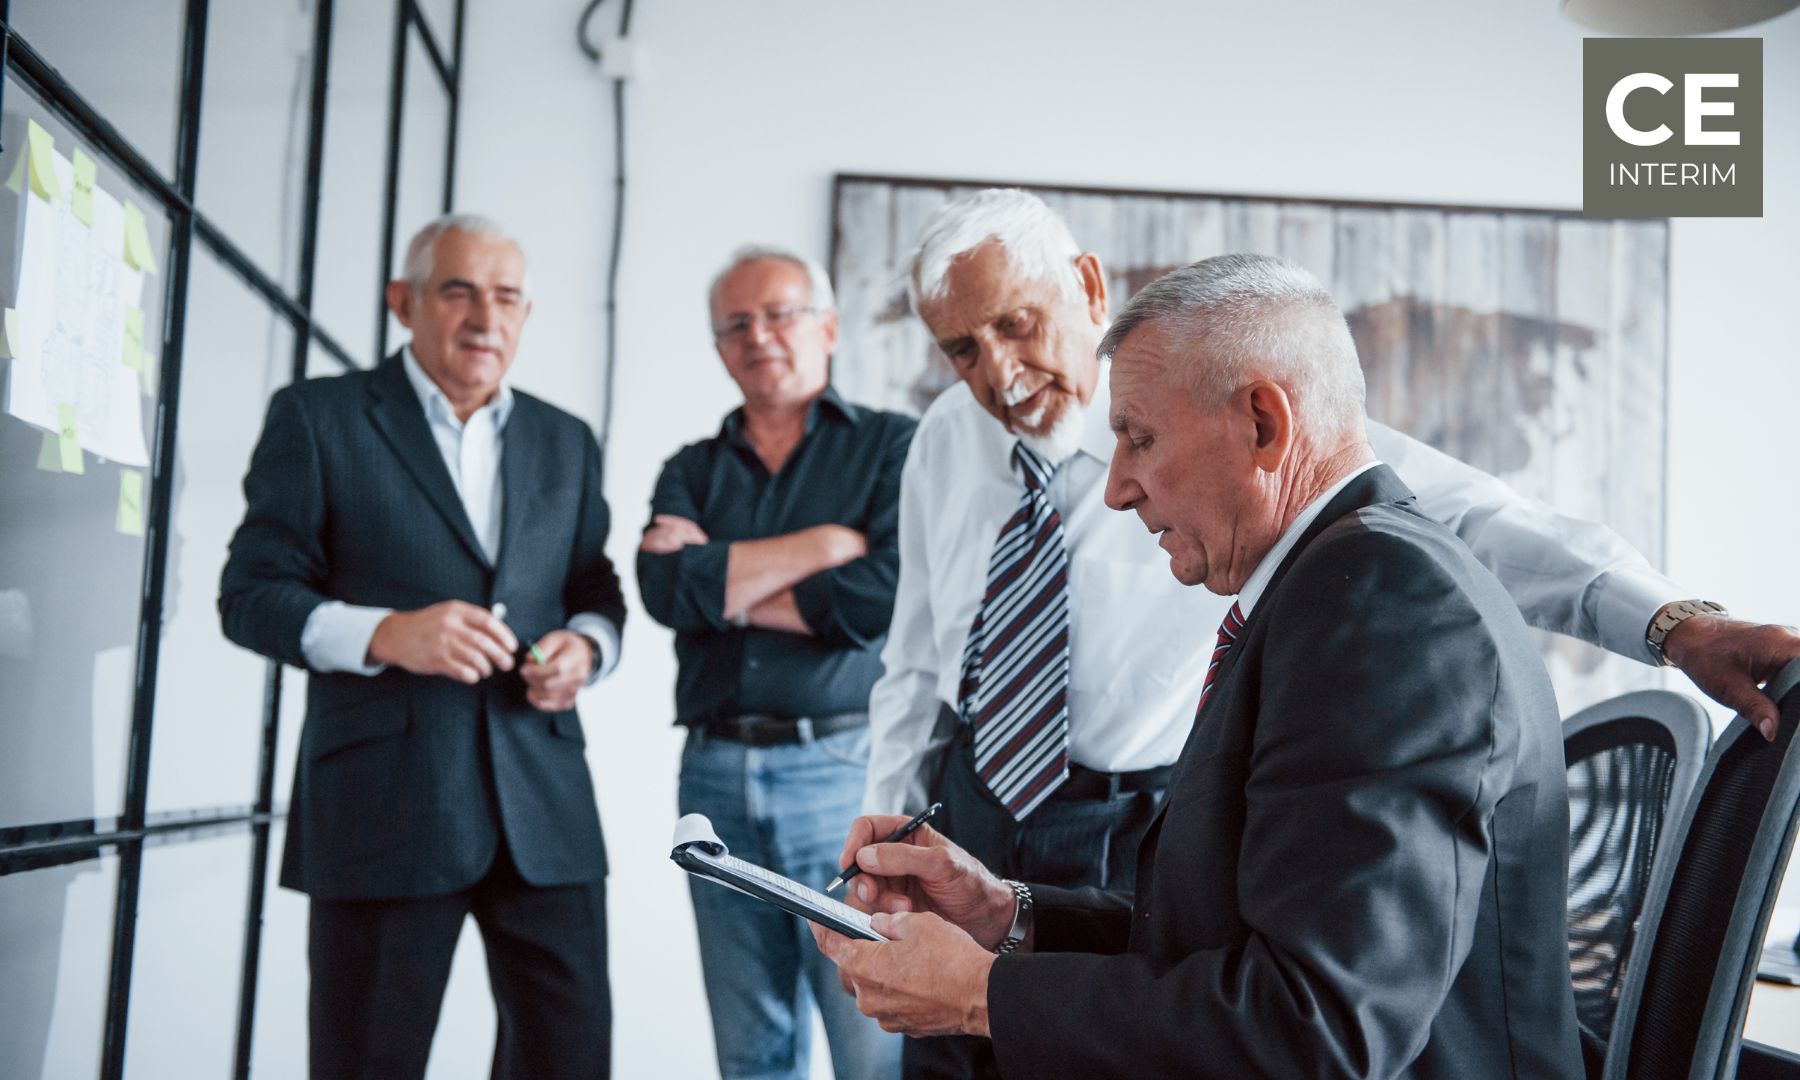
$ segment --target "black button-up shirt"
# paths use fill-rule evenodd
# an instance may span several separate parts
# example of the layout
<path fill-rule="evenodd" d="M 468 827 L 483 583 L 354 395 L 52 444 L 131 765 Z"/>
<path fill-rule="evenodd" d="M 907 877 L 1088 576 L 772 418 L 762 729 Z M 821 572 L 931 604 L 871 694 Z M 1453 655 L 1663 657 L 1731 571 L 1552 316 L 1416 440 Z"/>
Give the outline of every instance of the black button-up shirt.
<path fill-rule="evenodd" d="M 898 500 L 902 469 L 916 422 L 906 416 L 850 405 L 829 388 L 811 405 L 803 438 L 778 473 L 770 474 L 743 433 L 743 409 L 728 414 L 717 436 L 685 447 L 665 464 L 652 497 L 652 512 L 692 519 L 710 540 L 662 555 L 639 551 L 637 567 L 643 603 L 651 617 L 675 630 L 679 673 L 676 690 L 677 722 L 691 726 L 749 713 L 812 718 L 867 709 L 869 691 L 882 672 L 879 656 L 892 611 L 898 568 Z M 866 535 L 867 555 L 800 581 L 792 589 L 798 610 L 813 636 L 728 624 L 723 615 L 729 544 L 738 541 L 766 539 L 825 524 L 843 525 Z"/>

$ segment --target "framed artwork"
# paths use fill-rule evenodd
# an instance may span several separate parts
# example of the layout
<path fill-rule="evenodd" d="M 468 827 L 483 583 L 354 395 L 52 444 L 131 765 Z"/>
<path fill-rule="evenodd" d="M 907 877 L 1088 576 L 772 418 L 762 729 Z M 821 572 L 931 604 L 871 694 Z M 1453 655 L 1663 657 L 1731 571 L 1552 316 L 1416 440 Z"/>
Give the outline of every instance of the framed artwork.
<path fill-rule="evenodd" d="M 834 184 L 831 268 L 842 322 L 833 382 L 849 400 L 919 414 L 955 377 L 907 301 L 904 268 L 927 218 L 950 199 L 989 186 L 1032 189 L 1067 221 L 1079 245 L 1100 255 L 1115 312 L 1140 287 L 1178 266 L 1213 255 L 1239 251 L 1274 254 L 1309 268 L 1331 290 L 1348 319 L 1367 378 L 1369 415 L 1484 470 L 1562 512 L 1608 524 L 1659 566 L 1663 560 L 1666 484 L 1668 229 L 1666 221 L 1586 218 L 1574 211 L 1101 189 L 839 174 Z M 1662 684 L 1659 672 L 1547 633 L 1543 643 L 1564 714 L 1624 690 Z"/>

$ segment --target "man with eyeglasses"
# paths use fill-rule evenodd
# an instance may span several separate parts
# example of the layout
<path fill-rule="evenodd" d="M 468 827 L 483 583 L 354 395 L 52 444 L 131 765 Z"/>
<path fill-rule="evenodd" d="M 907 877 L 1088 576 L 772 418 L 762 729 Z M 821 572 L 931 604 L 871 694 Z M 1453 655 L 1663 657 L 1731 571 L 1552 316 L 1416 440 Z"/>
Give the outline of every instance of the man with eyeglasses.
<path fill-rule="evenodd" d="M 709 298 L 716 348 L 745 403 L 726 417 L 717 435 L 682 449 L 663 466 L 637 560 L 641 594 L 649 615 L 677 632 L 677 722 L 689 728 L 678 789 L 681 813 L 703 813 L 734 854 L 820 889 L 837 873 L 843 822 L 857 815 L 866 781 L 868 692 L 876 681 L 898 573 L 897 508 L 901 472 L 914 427 L 912 419 L 847 403 L 828 384 L 838 327 L 830 281 L 817 264 L 782 249 L 741 248 L 712 283 Z M 720 1072 L 724 1078 L 807 1077 L 812 1000 L 820 1010 L 838 1080 L 898 1076 L 900 1040 L 860 1014 L 799 919 L 714 884 L 690 880 Z"/>
<path fill-rule="evenodd" d="M 609 1075 L 611 1032 L 604 888 L 607 863 L 575 694 L 615 664 L 625 611 L 617 576 L 603 550 L 609 527 L 594 436 L 578 418 L 511 387 L 506 380 L 530 309 L 522 250 L 489 219 L 458 214 L 428 224 L 408 245 L 404 278 L 388 284 L 387 301 L 412 341 L 372 370 L 296 383 L 275 394 L 244 484 L 247 506 L 220 583 L 223 630 L 233 642 L 311 673 L 280 881 L 309 895 L 310 1063 L 312 1077 L 423 1077 L 456 944 L 470 915 L 480 928 L 497 1016 L 494 1078 L 595 1078 Z"/>

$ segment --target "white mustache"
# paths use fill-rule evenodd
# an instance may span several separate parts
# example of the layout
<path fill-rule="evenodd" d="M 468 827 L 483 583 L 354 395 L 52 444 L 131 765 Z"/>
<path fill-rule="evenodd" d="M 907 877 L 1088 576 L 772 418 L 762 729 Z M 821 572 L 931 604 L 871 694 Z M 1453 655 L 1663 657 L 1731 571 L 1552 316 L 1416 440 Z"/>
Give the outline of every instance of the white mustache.
<path fill-rule="evenodd" d="M 498 335 L 476 335 L 462 338 L 458 343 L 461 347 L 497 350 L 501 348 L 502 340 Z"/>
<path fill-rule="evenodd" d="M 1000 393 L 1002 404 L 1009 407 L 1024 400 L 1041 388 L 1045 384 L 1029 385 L 1031 380 L 1022 375 Z"/>

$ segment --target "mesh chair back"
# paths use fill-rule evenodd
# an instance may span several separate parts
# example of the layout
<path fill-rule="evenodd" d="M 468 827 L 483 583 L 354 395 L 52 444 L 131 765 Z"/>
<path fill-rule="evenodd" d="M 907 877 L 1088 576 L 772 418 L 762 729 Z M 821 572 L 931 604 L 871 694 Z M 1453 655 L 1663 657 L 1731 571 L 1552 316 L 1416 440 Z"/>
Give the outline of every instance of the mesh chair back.
<path fill-rule="evenodd" d="M 1699 773 L 1711 737 L 1705 709 L 1689 697 L 1668 691 L 1652 690 L 1626 694 L 1577 713 L 1563 723 L 1571 834 L 1567 915 L 1571 970 L 1577 1015 L 1591 1061 L 1590 1073 L 1597 1076 L 1611 1029 L 1625 969 L 1666 822 L 1679 814 Z"/>
<path fill-rule="evenodd" d="M 1788 753 L 1800 720 L 1800 661 L 1793 662 L 1769 685 L 1768 691 L 1781 705 L 1782 721 L 1777 742 L 1769 744 L 1739 716 L 1709 753 L 1695 796 L 1667 834 L 1668 850 L 1676 856 L 1658 861 L 1632 962 L 1628 967 L 1606 1062 L 1606 1078 L 1723 1080 L 1734 1072 L 1744 1017 L 1763 937 L 1793 842 L 1800 797 L 1800 754 Z"/>

